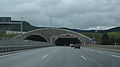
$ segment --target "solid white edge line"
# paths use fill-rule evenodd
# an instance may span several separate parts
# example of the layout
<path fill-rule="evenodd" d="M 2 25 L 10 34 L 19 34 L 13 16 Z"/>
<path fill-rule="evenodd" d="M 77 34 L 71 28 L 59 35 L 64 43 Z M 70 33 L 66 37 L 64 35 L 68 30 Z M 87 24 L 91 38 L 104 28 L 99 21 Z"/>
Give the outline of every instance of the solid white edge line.
<path fill-rule="evenodd" d="M 114 55 L 110 55 L 117 58 L 120 58 L 120 56 Z"/>
<path fill-rule="evenodd" d="M 46 55 L 41 58 L 44 59 L 49 56 L 47 55 Z"/>
<path fill-rule="evenodd" d="M 85 60 L 87 60 L 84 56 L 80 56 Z"/>

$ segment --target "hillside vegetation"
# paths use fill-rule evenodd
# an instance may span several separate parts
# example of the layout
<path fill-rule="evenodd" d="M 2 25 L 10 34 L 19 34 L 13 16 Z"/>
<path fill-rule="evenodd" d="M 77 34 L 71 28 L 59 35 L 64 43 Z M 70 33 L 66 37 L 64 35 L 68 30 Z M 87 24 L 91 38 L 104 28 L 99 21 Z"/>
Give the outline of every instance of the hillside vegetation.
<path fill-rule="evenodd" d="M 120 32 L 110 32 L 107 34 L 111 37 L 114 37 L 118 39 L 120 39 Z"/>
<path fill-rule="evenodd" d="M 19 34 L 6 34 L 6 32 L 4 31 L 0 31 L 0 37 L 12 38 L 13 37 L 17 36 Z"/>
<path fill-rule="evenodd" d="M 120 45 L 120 32 L 109 32 L 105 34 L 108 34 L 109 38 L 109 41 L 111 45 L 115 43 L 116 41 L 118 45 L 119 43 Z M 99 44 L 101 44 L 101 40 L 104 33 L 97 33 L 93 32 L 95 33 L 91 32 L 82 32 L 81 34 L 85 35 L 91 38 L 95 38 L 96 39 L 96 43 Z"/>

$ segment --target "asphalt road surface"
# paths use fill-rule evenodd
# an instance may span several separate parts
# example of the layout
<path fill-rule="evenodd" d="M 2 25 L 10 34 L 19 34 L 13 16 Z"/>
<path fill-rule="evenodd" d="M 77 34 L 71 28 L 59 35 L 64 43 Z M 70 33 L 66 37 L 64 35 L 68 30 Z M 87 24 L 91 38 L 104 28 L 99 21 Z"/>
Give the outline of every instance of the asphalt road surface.
<path fill-rule="evenodd" d="M 32 49 L 28 51 L 24 51 L 17 53 L 1 56 L 0 57 L 0 67 L 120 67 L 120 53 L 113 52 L 102 50 L 90 48 L 85 48 L 77 49 L 69 47 L 61 47 L 57 46 L 55 47 L 40 48 L 38 49 Z"/>

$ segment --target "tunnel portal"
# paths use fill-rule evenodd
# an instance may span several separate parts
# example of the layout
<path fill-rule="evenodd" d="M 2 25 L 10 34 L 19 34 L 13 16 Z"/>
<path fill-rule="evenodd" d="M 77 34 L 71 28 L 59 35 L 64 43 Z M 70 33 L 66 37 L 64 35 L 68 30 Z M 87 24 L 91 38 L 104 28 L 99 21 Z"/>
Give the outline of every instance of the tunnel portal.
<path fill-rule="evenodd" d="M 24 40 L 28 40 L 37 41 L 43 42 L 47 42 L 47 40 L 43 37 L 39 35 L 31 35 L 25 38 L 24 39 Z"/>
<path fill-rule="evenodd" d="M 22 38 L 21 35 L 19 35 L 11 39 L 18 39 L 31 40 L 36 41 L 45 42 L 58 45 L 62 42 L 62 46 L 63 44 L 66 45 L 64 44 L 69 45 L 71 43 L 81 43 L 82 41 L 82 44 L 92 44 L 92 40 L 91 42 L 92 39 L 82 34 L 72 31 L 66 29 L 54 28 L 45 28 L 41 29 L 37 29 L 27 32 L 23 34 L 22 33 Z M 77 37 L 71 37 L 75 35 Z M 63 35 L 62 37 L 59 36 Z M 67 34 L 65 35 L 63 34 Z"/>
<path fill-rule="evenodd" d="M 71 35 L 64 35 L 60 37 L 55 40 L 54 44 L 57 46 L 69 46 L 70 44 L 74 44 L 78 43 L 81 44 L 81 42 L 78 37 Z"/>

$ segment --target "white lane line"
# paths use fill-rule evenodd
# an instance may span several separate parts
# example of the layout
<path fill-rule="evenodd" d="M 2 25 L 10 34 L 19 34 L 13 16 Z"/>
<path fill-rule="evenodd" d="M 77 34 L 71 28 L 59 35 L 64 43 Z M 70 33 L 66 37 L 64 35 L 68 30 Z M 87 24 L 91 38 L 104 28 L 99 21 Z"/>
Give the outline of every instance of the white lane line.
<path fill-rule="evenodd" d="M 120 58 L 120 56 L 114 55 L 110 55 L 117 58 Z"/>
<path fill-rule="evenodd" d="M 106 53 L 100 52 L 97 53 L 104 54 Z"/>
<path fill-rule="evenodd" d="M 85 60 L 87 60 L 84 56 L 80 56 Z"/>
<path fill-rule="evenodd" d="M 46 55 L 41 58 L 44 59 L 49 56 L 47 55 Z"/>

